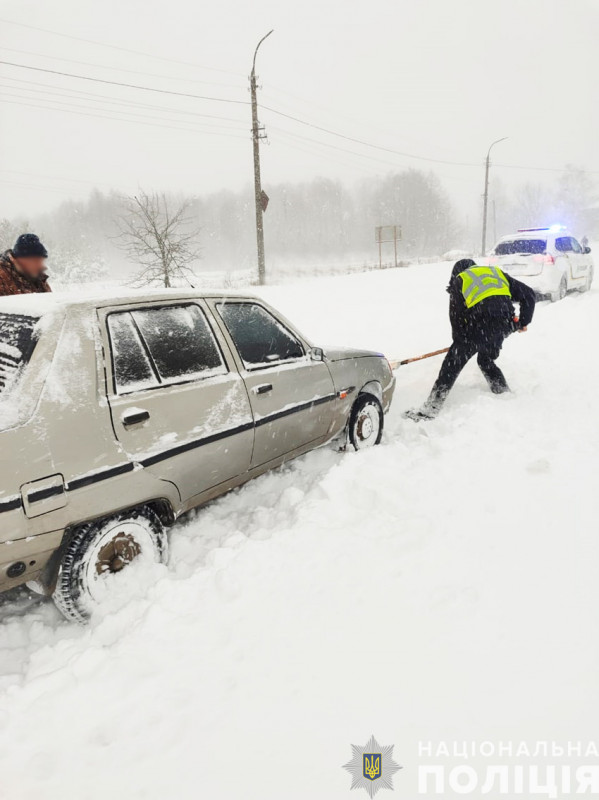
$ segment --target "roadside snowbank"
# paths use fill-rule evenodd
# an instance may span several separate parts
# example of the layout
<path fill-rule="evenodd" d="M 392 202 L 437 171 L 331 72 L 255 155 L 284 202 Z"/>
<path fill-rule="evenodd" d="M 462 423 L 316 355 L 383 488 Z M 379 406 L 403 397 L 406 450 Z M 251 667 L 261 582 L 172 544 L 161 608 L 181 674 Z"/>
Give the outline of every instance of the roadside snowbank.
<path fill-rule="evenodd" d="M 351 756 L 350 743 L 364 744 L 372 733 L 384 744 L 395 744 L 395 757 L 405 768 L 393 778 L 399 797 L 416 797 L 417 740 L 586 739 L 595 733 L 598 607 L 596 590 L 599 444 L 596 404 L 598 386 L 599 291 L 540 306 L 529 334 L 510 338 L 500 362 L 514 391 L 510 396 L 492 397 L 475 365 L 468 366 L 438 421 L 418 426 L 401 418 L 400 412 L 424 400 L 440 365 L 439 358 L 402 368 L 383 446 L 364 453 L 337 454 L 325 449 L 306 456 L 208 506 L 173 530 L 170 568 L 157 567 L 154 586 L 117 615 L 107 615 L 83 629 L 63 622 L 50 604 L 15 598 L 0 607 L 0 797 L 5 798 L 230 798 L 349 798 L 349 776 L 340 768 Z M 304 329 L 314 342 L 372 347 L 399 359 L 449 344 L 445 286 L 448 264 L 309 281 L 264 289 L 264 296 Z"/>

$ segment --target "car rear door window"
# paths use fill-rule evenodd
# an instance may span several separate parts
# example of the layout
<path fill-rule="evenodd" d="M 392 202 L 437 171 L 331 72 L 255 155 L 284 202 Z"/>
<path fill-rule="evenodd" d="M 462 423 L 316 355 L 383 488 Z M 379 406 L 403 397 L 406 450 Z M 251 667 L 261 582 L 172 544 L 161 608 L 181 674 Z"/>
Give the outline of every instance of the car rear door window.
<path fill-rule="evenodd" d="M 572 249 L 571 238 L 569 237 L 565 236 L 556 238 L 555 243 L 556 250 L 560 252 L 571 252 L 573 248 Z"/>
<path fill-rule="evenodd" d="M 244 364 L 249 369 L 300 358 L 305 355 L 304 349 L 300 342 L 286 327 L 261 305 L 247 302 L 219 303 L 217 307 Z"/>
<path fill-rule="evenodd" d="M 213 334 L 201 309 L 195 303 L 183 306 L 170 306 L 132 311 L 132 316 L 145 342 L 161 383 L 176 382 L 228 372 Z"/>
<path fill-rule="evenodd" d="M 108 328 L 110 337 L 115 388 L 118 393 L 138 391 L 153 387 L 159 383 L 138 331 L 129 312 L 110 314 L 108 318 Z"/>

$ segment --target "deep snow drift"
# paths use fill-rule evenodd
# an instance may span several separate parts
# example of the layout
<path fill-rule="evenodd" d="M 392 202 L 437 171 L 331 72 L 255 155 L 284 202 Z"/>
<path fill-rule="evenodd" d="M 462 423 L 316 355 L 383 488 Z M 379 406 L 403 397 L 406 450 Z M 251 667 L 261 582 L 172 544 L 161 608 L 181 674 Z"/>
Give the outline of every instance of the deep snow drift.
<path fill-rule="evenodd" d="M 466 369 L 438 421 L 417 425 L 401 418 L 401 411 L 424 400 L 440 365 L 439 358 L 402 368 L 382 447 L 369 452 L 340 454 L 324 449 L 302 458 L 208 506 L 173 529 L 170 567 L 157 567 L 155 585 L 116 616 L 108 614 L 84 628 L 65 623 L 51 605 L 16 597 L 0 607 L 0 798 L 218 798 L 349 798 L 350 778 L 341 767 L 351 756 L 350 743 L 364 744 L 373 733 L 380 743 L 395 745 L 394 757 L 404 768 L 394 776 L 397 797 L 416 797 L 418 740 L 585 740 L 595 732 L 599 607 L 597 602 L 599 431 L 597 422 L 599 290 L 540 305 L 528 334 L 510 337 L 499 360 L 514 393 L 493 397 L 474 363 Z M 346 344 L 379 349 L 398 359 L 450 344 L 445 287 L 450 267 L 440 264 L 269 287 L 263 293 L 318 344 Z"/>

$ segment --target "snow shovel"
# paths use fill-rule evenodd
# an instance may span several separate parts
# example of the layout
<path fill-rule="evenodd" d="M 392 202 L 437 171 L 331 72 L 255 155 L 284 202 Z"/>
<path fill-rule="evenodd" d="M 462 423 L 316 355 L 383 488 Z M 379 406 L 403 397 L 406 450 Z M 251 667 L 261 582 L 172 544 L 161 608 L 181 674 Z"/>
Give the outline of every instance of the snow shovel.
<path fill-rule="evenodd" d="M 432 357 L 438 355 L 443 354 L 448 352 L 449 347 L 448 347 L 414 357 L 402 360 L 390 360 L 389 363 L 393 371 L 400 367 L 408 364 L 414 362 Z"/>

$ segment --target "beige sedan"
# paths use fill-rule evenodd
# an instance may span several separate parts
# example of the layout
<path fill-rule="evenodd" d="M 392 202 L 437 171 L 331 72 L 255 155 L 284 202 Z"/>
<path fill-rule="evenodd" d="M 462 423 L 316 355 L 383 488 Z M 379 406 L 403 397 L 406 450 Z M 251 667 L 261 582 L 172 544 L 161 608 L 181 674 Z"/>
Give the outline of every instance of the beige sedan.
<path fill-rule="evenodd" d="M 0 591 L 25 583 L 52 596 L 66 617 L 82 621 L 90 615 L 105 591 L 106 576 L 122 572 L 140 554 L 165 562 L 168 552 L 167 528 L 182 514 L 291 459 L 332 440 L 348 441 L 356 450 L 379 444 L 396 381 L 384 356 L 366 351 L 315 347 L 278 313 L 256 297 L 172 291 L 78 301 L 56 295 L 11 297 L 0 300 Z"/>

